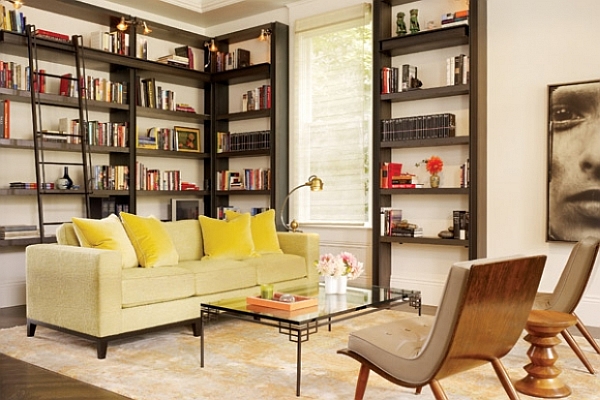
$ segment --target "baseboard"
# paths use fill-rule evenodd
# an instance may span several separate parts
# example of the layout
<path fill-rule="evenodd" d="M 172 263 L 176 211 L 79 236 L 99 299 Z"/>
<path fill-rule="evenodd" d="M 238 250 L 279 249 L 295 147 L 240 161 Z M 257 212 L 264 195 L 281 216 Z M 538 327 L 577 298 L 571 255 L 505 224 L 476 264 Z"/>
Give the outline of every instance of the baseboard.
<path fill-rule="evenodd" d="M 19 281 L 17 282 L 6 282 L 0 283 L 0 308 L 10 307 L 22 305 L 26 303 L 26 289 L 24 281 Z"/>

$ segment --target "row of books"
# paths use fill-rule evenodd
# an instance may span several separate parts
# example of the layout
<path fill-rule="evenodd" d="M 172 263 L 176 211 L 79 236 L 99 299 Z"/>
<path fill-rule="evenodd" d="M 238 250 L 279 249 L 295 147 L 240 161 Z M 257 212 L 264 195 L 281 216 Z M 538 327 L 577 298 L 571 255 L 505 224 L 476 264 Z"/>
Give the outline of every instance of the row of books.
<path fill-rule="evenodd" d="M 88 144 L 98 146 L 123 147 L 128 147 L 128 122 L 101 122 L 95 121 L 87 121 L 87 126 Z M 80 135 L 80 124 L 79 119 L 70 119 L 65 117 L 59 120 L 59 133 L 64 134 L 64 139 L 54 135 L 54 140 L 59 139 L 67 143 L 80 144 L 80 138 L 74 135 Z"/>
<path fill-rule="evenodd" d="M 217 176 L 217 190 L 270 190 L 271 174 L 270 168 L 264 169 L 245 169 L 243 172 L 227 170 L 218 171 Z"/>
<path fill-rule="evenodd" d="M 381 120 L 381 141 L 388 141 L 415 140 L 423 139 L 455 137 L 455 115 L 450 113 L 439 114 L 425 115 L 387 119 Z"/>
<path fill-rule="evenodd" d="M 453 234 L 455 239 L 465 240 L 469 238 L 469 222 L 470 216 L 469 211 L 459 210 L 453 210 Z"/>
<path fill-rule="evenodd" d="M 446 84 L 450 86 L 464 84 L 468 84 L 470 80 L 470 57 L 463 54 L 457 55 L 459 56 L 451 57 L 446 59 Z"/>
<path fill-rule="evenodd" d="M 442 27 L 447 27 L 452 26 L 456 24 L 463 24 L 468 22 L 469 12 L 468 8 L 465 10 L 460 10 L 453 13 L 447 13 L 442 15 L 441 21 Z"/>
<path fill-rule="evenodd" d="M 0 4 L 0 29 L 10 31 L 21 33 L 25 33 L 26 19 L 23 12 L 9 8 L 9 7 L 3 4 Z"/>
<path fill-rule="evenodd" d="M 269 149 L 270 145 L 270 130 L 262 130 L 264 131 L 244 132 L 235 133 L 225 132 L 217 132 L 217 153 L 239 151 Z"/>
<path fill-rule="evenodd" d="M 271 85 L 266 84 L 259 87 L 248 91 L 242 95 L 242 110 L 243 112 L 255 110 L 271 109 Z"/>
<path fill-rule="evenodd" d="M 138 135 L 137 148 L 142 148 L 166 150 L 177 150 L 177 141 L 174 129 L 170 128 L 152 127 L 146 130 L 146 135 Z"/>
<path fill-rule="evenodd" d="M 415 224 L 409 222 L 403 218 L 402 210 L 391 207 L 382 207 L 380 211 L 380 235 L 383 236 L 416 237 L 423 237 L 423 229 Z"/>
<path fill-rule="evenodd" d="M 118 30 L 113 32 L 97 31 L 89 33 L 89 46 L 94 49 L 105 51 L 121 55 L 129 55 L 129 34 Z"/>
<path fill-rule="evenodd" d="M 129 170 L 128 166 L 122 165 L 118 165 L 114 166 L 110 165 L 94 165 L 92 168 L 92 189 L 97 190 L 129 190 Z"/>
<path fill-rule="evenodd" d="M 120 104 L 126 104 L 128 100 L 128 86 L 126 82 L 121 82 L 111 81 L 105 78 L 95 78 L 91 76 L 86 76 L 85 89 L 85 97 L 90 100 L 102 101 Z M 63 78 L 61 78 L 60 90 L 59 94 L 67 96 L 75 96 L 77 92 L 77 82 L 71 79 L 71 73 L 63 74 Z"/>
<path fill-rule="evenodd" d="M 217 207 L 217 218 L 223 220 L 226 218 L 226 211 L 232 211 L 241 212 L 240 208 L 236 206 L 221 206 Z M 249 210 L 250 216 L 254 216 L 269 210 L 269 208 L 267 207 L 251 207 Z"/>
<path fill-rule="evenodd" d="M 16 239 L 27 238 L 40 237 L 40 231 L 36 225 L 2 225 L 0 228 L 0 239 L 3 240 Z"/>
<path fill-rule="evenodd" d="M 180 170 L 168 170 L 162 171 L 159 169 L 153 168 L 149 168 L 144 164 L 138 161 L 136 163 L 135 186 L 136 190 L 158 191 L 161 190 L 177 191 L 184 190 L 200 190 L 200 187 L 194 183 L 183 181 L 182 179 Z"/>
<path fill-rule="evenodd" d="M 29 90 L 29 68 L 13 61 L 0 61 L 0 88 L 23 90 Z"/>
<path fill-rule="evenodd" d="M 247 67 L 251 65 L 250 60 L 250 51 L 244 49 L 238 48 L 231 52 L 216 52 L 216 68 L 217 72 Z"/>
<path fill-rule="evenodd" d="M 6 99 L 0 101 L 0 137 L 6 139 L 10 138 L 10 100 Z"/>
<path fill-rule="evenodd" d="M 461 188 L 466 188 L 470 186 L 470 161 L 468 158 L 465 163 L 461 164 L 460 169 L 460 171 L 459 184 Z"/>
<path fill-rule="evenodd" d="M 403 64 L 401 70 L 397 67 L 383 67 L 381 70 L 381 93 L 384 94 L 394 93 L 398 92 L 411 90 L 419 88 L 421 84 L 417 77 L 417 67 L 407 64 Z"/>
<path fill-rule="evenodd" d="M 159 109 L 164 110 L 177 111 L 176 92 L 171 90 L 165 89 L 161 86 L 157 84 L 155 78 L 140 78 L 138 82 L 138 90 L 137 105 L 139 106 Z"/>
<path fill-rule="evenodd" d="M 420 188 L 424 188 L 423 184 L 418 182 L 418 179 L 414 174 L 402 173 L 402 164 L 393 162 L 382 162 L 380 165 L 380 189 L 397 189 Z"/>
<path fill-rule="evenodd" d="M 155 61 L 162 63 L 183 67 L 191 69 L 194 69 L 194 58 L 193 49 L 189 46 L 181 46 L 174 49 L 173 53 L 160 57 Z"/>

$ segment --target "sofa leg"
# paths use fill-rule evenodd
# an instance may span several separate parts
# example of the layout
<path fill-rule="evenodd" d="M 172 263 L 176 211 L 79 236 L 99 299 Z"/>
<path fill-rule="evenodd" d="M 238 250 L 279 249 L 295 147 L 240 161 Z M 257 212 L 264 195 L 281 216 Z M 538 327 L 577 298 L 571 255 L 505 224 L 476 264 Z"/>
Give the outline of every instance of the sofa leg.
<path fill-rule="evenodd" d="M 35 334 L 36 329 L 37 325 L 29 321 L 27 321 L 27 337 L 33 337 Z"/>
<path fill-rule="evenodd" d="M 201 322 L 202 321 L 198 320 L 192 324 L 193 333 L 194 337 L 197 337 L 201 336 Z"/>
<path fill-rule="evenodd" d="M 98 340 L 97 343 L 97 358 L 100 359 L 106 359 L 107 349 L 108 342 L 105 340 Z"/>

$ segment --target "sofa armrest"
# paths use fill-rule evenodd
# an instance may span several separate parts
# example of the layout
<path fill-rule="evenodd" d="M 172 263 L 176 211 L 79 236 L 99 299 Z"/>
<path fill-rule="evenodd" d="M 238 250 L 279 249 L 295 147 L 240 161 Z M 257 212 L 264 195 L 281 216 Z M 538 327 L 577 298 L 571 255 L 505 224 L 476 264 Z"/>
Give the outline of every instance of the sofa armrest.
<path fill-rule="evenodd" d="M 280 246 L 284 254 L 294 254 L 304 257 L 306 263 L 308 275 L 310 281 L 318 282 L 319 276 L 314 263 L 318 260 L 320 252 L 320 247 L 319 235 L 314 233 L 277 232 Z"/>
<path fill-rule="evenodd" d="M 122 293 L 121 284 L 121 269 L 122 259 L 121 252 L 54 244 L 37 244 L 26 247 L 26 294 L 27 318 L 33 320 L 99 337 L 120 333 L 122 325 L 121 312 Z"/>

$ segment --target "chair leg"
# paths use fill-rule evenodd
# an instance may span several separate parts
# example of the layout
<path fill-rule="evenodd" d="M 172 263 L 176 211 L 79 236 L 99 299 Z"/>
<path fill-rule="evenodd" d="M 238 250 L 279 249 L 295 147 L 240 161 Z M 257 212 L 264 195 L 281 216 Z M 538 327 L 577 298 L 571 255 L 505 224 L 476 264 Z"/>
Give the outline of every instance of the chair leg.
<path fill-rule="evenodd" d="M 519 400 L 520 398 L 516 390 L 513 385 L 507 372 L 500 359 L 494 357 L 491 361 L 493 367 L 500 381 L 508 396 L 512 400 Z"/>
<path fill-rule="evenodd" d="M 448 398 L 438 380 L 434 379 L 430 382 L 430 386 L 436 400 L 448 400 Z"/>
<path fill-rule="evenodd" d="M 415 394 L 419 395 L 420 393 L 421 395 L 422 390 L 422 386 L 418 386 L 417 388 L 416 386 Z"/>
<path fill-rule="evenodd" d="M 595 370 L 571 334 L 567 329 L 566 329 L 561 332 L 562 336 L 584 365 L 591 374 L 595 374 Z"/>
<path fill-rule="evenodd" d="M 576 326 L 582 334 L 598 354 L 600 354 L 600 346 L 593 337 L 580 319 L 574 312 L 571 314 L 577 318 L 577 322 Z"/>
<path fill-rule="evenodd" d="M 357 400 L 362 400 L 366 389 L 367 382 L 369 377 L 370 369 L 367 365 L 361 364 L 354 399 Z"/>

